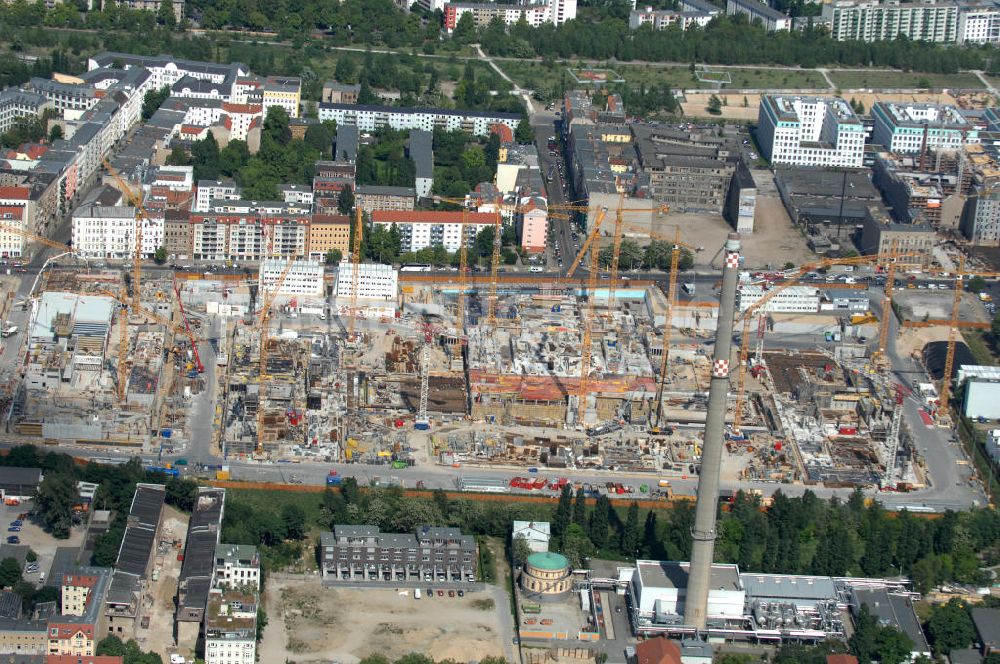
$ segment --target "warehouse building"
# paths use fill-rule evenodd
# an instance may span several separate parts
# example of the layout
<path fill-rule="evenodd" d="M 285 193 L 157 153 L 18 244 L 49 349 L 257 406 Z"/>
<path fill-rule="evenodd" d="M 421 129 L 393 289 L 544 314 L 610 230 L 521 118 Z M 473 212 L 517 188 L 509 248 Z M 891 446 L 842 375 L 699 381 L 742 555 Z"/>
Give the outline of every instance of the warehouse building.
<path fill-rule="evenodd" d="M 33 496 L 42 479 L 42 473 L 40 469 L 34 468 L 6 467 L 0 467 L 0 497 L 7 498 L 27 499 Z"/>
<path fill-rule="evenodd" d="M 1000 367 L 971 365 L 961 365 L 957 371 L 956 382 L 957 387 L 965 385 L 965 391 L 963 405 L 963 415 L 974 419 L 982 417 L 990 420 L 1000 418 Z"/>
<path fill-rule="evenodd" d="M 320 541 L 323 581 L 355 583 L 361 581 L 474 581 L 476 568 L 476 546 L 473 537 L 464 535 L 456 528 L 422 526 L 413 534 L 381 534 L 377 526 L 357 525 L 337 525 L 332 532 L 321 533 Z"/>

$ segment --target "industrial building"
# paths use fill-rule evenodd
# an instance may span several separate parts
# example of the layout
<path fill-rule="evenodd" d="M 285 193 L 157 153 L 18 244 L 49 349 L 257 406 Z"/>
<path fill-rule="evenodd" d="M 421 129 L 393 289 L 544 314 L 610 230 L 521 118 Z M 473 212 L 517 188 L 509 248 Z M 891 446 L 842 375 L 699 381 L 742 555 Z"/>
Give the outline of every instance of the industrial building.
<path fill-rule="evenodd" d="M 956 389 L 964 387 L 964 399 L 962 407 L 964 416 L 974 419 L 983 418 L 991 420 L 1000 419 L 1000 369 L 993 366 L 963 365 L 958 366 L 955 383 Z"/>
<path fill-rule="evenodd" d="M 206 487 L 199 487 L 195 503 L 189 523 L 178 587 L 175 631 L 178 645 L 194 650 L 200 635 L 204 634 L 202 627 L 208 613 L 209 594 L 216 576 L 215 563 L 215 553 L 219 543 L 222 521 L 224 514 L 225 490 Z"/>

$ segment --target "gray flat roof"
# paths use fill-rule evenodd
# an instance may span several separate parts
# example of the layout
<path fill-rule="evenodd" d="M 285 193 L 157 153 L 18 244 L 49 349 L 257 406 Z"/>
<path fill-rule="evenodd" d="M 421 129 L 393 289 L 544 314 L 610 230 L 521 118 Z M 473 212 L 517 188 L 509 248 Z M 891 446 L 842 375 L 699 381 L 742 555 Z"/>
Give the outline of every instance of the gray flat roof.
<path fill-rule="evenodd" d="M 636 565 L 644 587 L 654 587 L 686 589 L 688 582 L 690 562 L 656 561 L 637 561 Z M 711 570 L 710 584 L 712 589 L 740 590 L 741 586 L 738 568 L 735 564 L 725 564 L 713 563 Z"/>
<path fill-rule="evenodd" d="M 747 594 L 755 599 L 766 599 L 819 600 L 836 598 L 836 590 L 832 578 L 816 576 L 780 575 L 745 573 L 740 577 Z"/>
<path fill-rule="evenodd" d="M 925 652 L 930 650 L 922 629 L 913 608 L 912 601 L 908 596 L 890 593 L 885 589 L 872 590 L 858 589 L 854 591 L 858 605 L 867 605 L 871 615 L 903 631 L 913 642 L 913 652 Z"/>
<path fill-rule="evenodd" d="M 31 486 L 40 483 L 42 475 L 40 469 L 36 468 L 10 467 L 0 467 L 0 485 L 16 485 Z"/>
<path fill-rule="evenodd" d="M 1000 647 L 1000 609 L 996 608 L 982 608 L 980 607 L 971 609 L 971 616 L 980 639 L 984 646 L 995 649 Z"/>

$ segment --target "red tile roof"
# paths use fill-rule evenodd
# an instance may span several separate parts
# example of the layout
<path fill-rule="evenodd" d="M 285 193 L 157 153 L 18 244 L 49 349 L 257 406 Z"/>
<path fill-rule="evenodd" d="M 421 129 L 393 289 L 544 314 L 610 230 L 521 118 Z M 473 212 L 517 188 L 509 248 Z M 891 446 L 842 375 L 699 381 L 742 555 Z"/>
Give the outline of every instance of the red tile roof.
<path fill-rule="evenodd" d="M 0 186 L 0 199 L 7 199 L 28 200 L 30 196 L 30 192 L 27 188 L 15 186 Z"/>
<path fill-rule="evenodd" d="M 678 646 L 673 642 L 661 636 L 643 641 L 636 646 L 636 656 L 638 664 L 681 664 L 680 651 Z"/>
<path fill-rule="evenodd" d="M 513 132 L 508 125 L 501 123 L 494 123 L 489 126 L 490 133 L 499 135 L 501 143 L 510 143 L 514 140 Z"/>
<path fill-rule="evenodd" d="M 23 217 L 24 208 L 19 206 L 0 206 L 0 219 L 16 219 L 21 220 Z"/>
<path fill-rule="evenodd" d="M 371 216 L 373 223 L 428 223 L 432 224 L 463 223 L 463 218 L 466 224 L 490 224 L 495 223 L 496 215 L 492 213 L 469 212 L 465 214 L 461 211 L 402 211 L 374 210 Z"/>
<path fill-rule="evenodd" d="M 262 106 L 255 104 L 246 104 L 222 103 L 222 109 L 228 113 L 241 114 L 256 114 L 262 112 Z"/>
<path fill-rule="evenodd" d="M 83 623 L 61 623 L 50 621 L 48 624 L 48 635 L 49 639 L 53 639 L 68 640 L 74 638 L 78 633 L 82 633 L 89 640 L 93 640 L 95 630 L 94 625 Z"/>
<path fill-rule="evenodd" d="M 858 664 L 858 660 L 855 656 L 847 654 L 831 654 L 826 657 L 827 664 Z"/>

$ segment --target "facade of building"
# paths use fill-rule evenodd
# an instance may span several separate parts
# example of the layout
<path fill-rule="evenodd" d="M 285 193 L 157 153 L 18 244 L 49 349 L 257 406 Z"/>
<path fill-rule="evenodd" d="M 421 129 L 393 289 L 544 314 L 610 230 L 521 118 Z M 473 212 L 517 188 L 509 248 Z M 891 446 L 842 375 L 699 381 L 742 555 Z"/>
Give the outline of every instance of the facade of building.
<path fill-rule="evenodd" d="M 967 199 L 960 220 L 960 229 L 964 236 L 974 245 L 996 246 L 1000 245 L 1000 183 L 989 183 L 979 188 L 974 195 Z"/>
<path fill-rule="evenodd" d="M 270 76 L 265 80 L 262 91 L 262 105 L 265 118 L 269 107 L 278 106 L 284 109 L 290 118 L 298 118 L 300 114 L 301 90 L 301 79 L 297 77 L 286 77 Z"/>
<path fill-rule="evenodd" d="M 407 187 L 360 185 L 355 188 L 355 205 L 360 208 L 366 213 L 370 214 L 377 210 L 388 211 L 414 210 L 417 191 L 413 188 Z"/>
<path fill-rule="evenodd" d="M 758 141 L 764 156 L 774 164 L 813 166 L 861 167 L 864 153 L 865 128 L 848 103 L 839 98 L 764 95 L 759 106 L 758 125 Z"/>
<path fill-rule="evenodd" d="M 895 250 L 909 255 L 898 259 L 897 266 L 903 265 L 927 270 L 933 257 L 933 248 L 937 241 L 937 234 L 934 228 L 928 225 L 891 223 L 884 219 L 868 214 L 863 223 L 861 243 L 862 252 L 866 255 L 876 255 L 889 256 Z"/>
<path fill-rule="evenodd" d="M 952 105 L 885 102 L 878 102 L 872 106 L 871 113 L 874 120 L 873 142 L 881 145 L 893 153 L 917 153 L 927 149 L 957 150 L 967 143 L 975 144 L 980 141 L 978 128 L 964 118 L 959 109 Z"/>
<path fill-rule="evenodd" d="M 324 292 L 324 268 L 322 262 L 311 260 L 294 260 L 288 269 L 288 259 L 265 259 L 260 262 L 258 279 L 259 293 L 272 293 L 284 273 L 286 275 L 278 288 L 276 295 L 290 297 L 302 296 L 309 297 L 321 297 Z"/>
<path fill-rule="evenodd" d="M 514 521 L 512 529 L 512 539 L 522 538 L 527 542 L 529 549 L 533 552 L 547 552 L 551 535 L 550 522 L 543 522 Z"/>
<path fill-rule="evenodd" d="M 80 206 L 72 215 L 72 239 L 74 250 L 84 257 L 122 260 L 129 259 L 134 255 L 136 242 L 136 227 L 135 208 L 118 206 Z M 164 218 L 150 216 L 142 220 L 142 257 L 151 258 L 159 247 L 164 246 Z"/>
<path fill-rule="evenodd" d="M 250 545 L 219 544 L 216 548 L 215 557 L 215 572 L 214 583 L 215 587 L 250 588 L 256 591 L 260 591 L 260 559 L 257 547 Z"/>
<path fill-rule="evenodd" d="M 792 18 L 772 8 L 768 5 L 754 0 L 727 0 L 727 15 L 745 14 L 751 23 L 759 21 L 767 31 L 786 31 L 792 28 Z"/>
<path fill-rule="evenodd" d="M 422 526 L 413 534 L 382 534 L 376 526 L 337 525 L 332 532 L 322 533 L 320 539 L 320 554 L 323 579 L 327 581 L 384 581 L 402 580 L 425 581 L 474 581 L 476 568 L 476 546 L 473 538 L 462 534 L 458 529 Z"/>
<path fill-rule="evenodd" d="M 898 0 L 835 0 L 823 4 L 822 17 L 829 21 L 831 37 L 840 41 L 852 40 L 869 42 L 894 39 L 903 36 L 913 41 L 924 41 L 946 43 L 957 41 L 959 18 L 959 4 L 950 1 L 916 2 L 902 2 Z"/>
<path fill-rule="evenodd" d="M 675 24 L 683 31 L 693 26 L 704 27 L 714 18 L 715 14 L 698 11 L 655 10 L 648 6 L 641 10 L 634 10 L 629 13 L 629 28 L 635 30 L 645 25 L 649 25 L 654 30 L 664 30 Z"/>
<path fill-rule="evenodd" d="M 378 210 L 372 213 L 371 218 L 372 223 L 388 227 L 395 225 L 400 232 L 402 252 L 414 252 L 427 247 L 442 246 L 452 252 L 460 249 L 464 241 L 468 247 L 474 243 L 476 234 L 483 229 L 494 225 L 496 218 L 495 214 L 483 212 L 441 211 L 417 211 L 407 212 Z"/>
<path fill-rule="evenodd" d="M 353 297 L 355 272 L 357 270 L 357 294 L 359 299 L 390 302 L 395 301 L 398 294 L 398 271 L 391 265 L 372 263 L 354 263 L 345 260 L 339 264 L 337 271 L 336 282 L 334 291 L 337 298 L 349 299 Z"/>
<path fill-rule="evenodd" d="M 995 1 L 989 1 L 976 5 L 963 6 L 959 15 L 957 42 L 965 44 L 995 44 L 1000 42 L 1000 8 Z"/>
<path fill-rule="evenodd" d="M 0 133 L 8 132 L 21 118 L 39 118 L 47 108 L 55 106 L 43 95 L 14 88 L 10 88 L 0 93 Z"/>
<path fill-rule="evenodd" d="M 314 214 L 309 229 L 309 245 L 308 253 L 310 258 L 314 260 L 323 260 L 330 251 L 340 251 L 342 258 L 350 253 L 351 219 L 344 215 L 320 214 Z"/>
<path fill-rule="evenodd" d="M 239 189 L 235 182 L 229 181 L 198 180 L 194 203 L 191 209 L 192 212 L 208 212 L 213 201 L 218 200 L 239 200 Z"/>
<path fill-rule="evenodd" d="M 504 4 L 493 2 L 476 3 L 454 2 L 444 2 L 443 7 L 445 29 L 449 32 L 453 31 L 464 14 L 471 14 L 475 27 L 484 28 L 494 20 L 498 19 L 507 25 L 514 25 L 523 19 L 528 25 L 535 27 L 547 23 L 559 25 L 576 17 L 577 9 L 577 0 L 544 0 L 540 2 L 527 2 L 519 4 Z"/>
<path fill-rule="evenodd" d="M 559 553 L 545 551 L 533 553 L 526 559 L 520 579 L 520 584 L 523 591 L 531 597 L 554 597 L 567 595 L 572 588 L 573 582 L 572 575 L 568 559 Z"/>
<path fill-rule="evenodd" d="M 810 286 L 789 286 L 769 299 L 761 310 L 768 313 L 816 313 L 820 306 L 820 290 Z M 740 312 L 745 311 L 759 301 L 769 290 L 763 286 L 755 284 L 741 284 L 738 289 L 739 307 Z"/>
<path fill-rule="evenodd" d="M 323 87 L 321 101 L 325 103 L 344 104 L 353 104 L 357 103 L 359 93 L 361 88 L 360 84 L 344 84 L 333 81 L 327 81 Z"/>
<path fill-rule="evenodd" d="M 321 121 L 334 120 L 339 125 L 344 124 L 356 126 L 363 132 L 372 132 L 384 126 L 399 130 L 407 130 L 420 129 L 432 132 L 437 126 L 450 131 L 460 129 L 478 136 L 488 135 L 491 125 L 504 124 L 514 131 L 522 118 L 519 114 L 445 109 L 417 108 L 347 104 L 321 103 L 318 107 L 318 116 Z"/>
<path fill-rule="evenodd" d="M 520 241 L 522 248 L 529 253 L 535 253 L 544 252 L 547 244 L 548 215 L 547 210 L 547 202 L 542 197 L 532 197 L 521 202 L 517 216 L 516 224 L 519 231 Z"/>
<path fill-rule="evenodd" d="M 214 589 L 210 591 L 204 625 L 205 643 L 205 664 L 255 664 L 256 658 L 257 605 L 259 597 L 254 593 L 248 593 L 232 590 Z"/>

